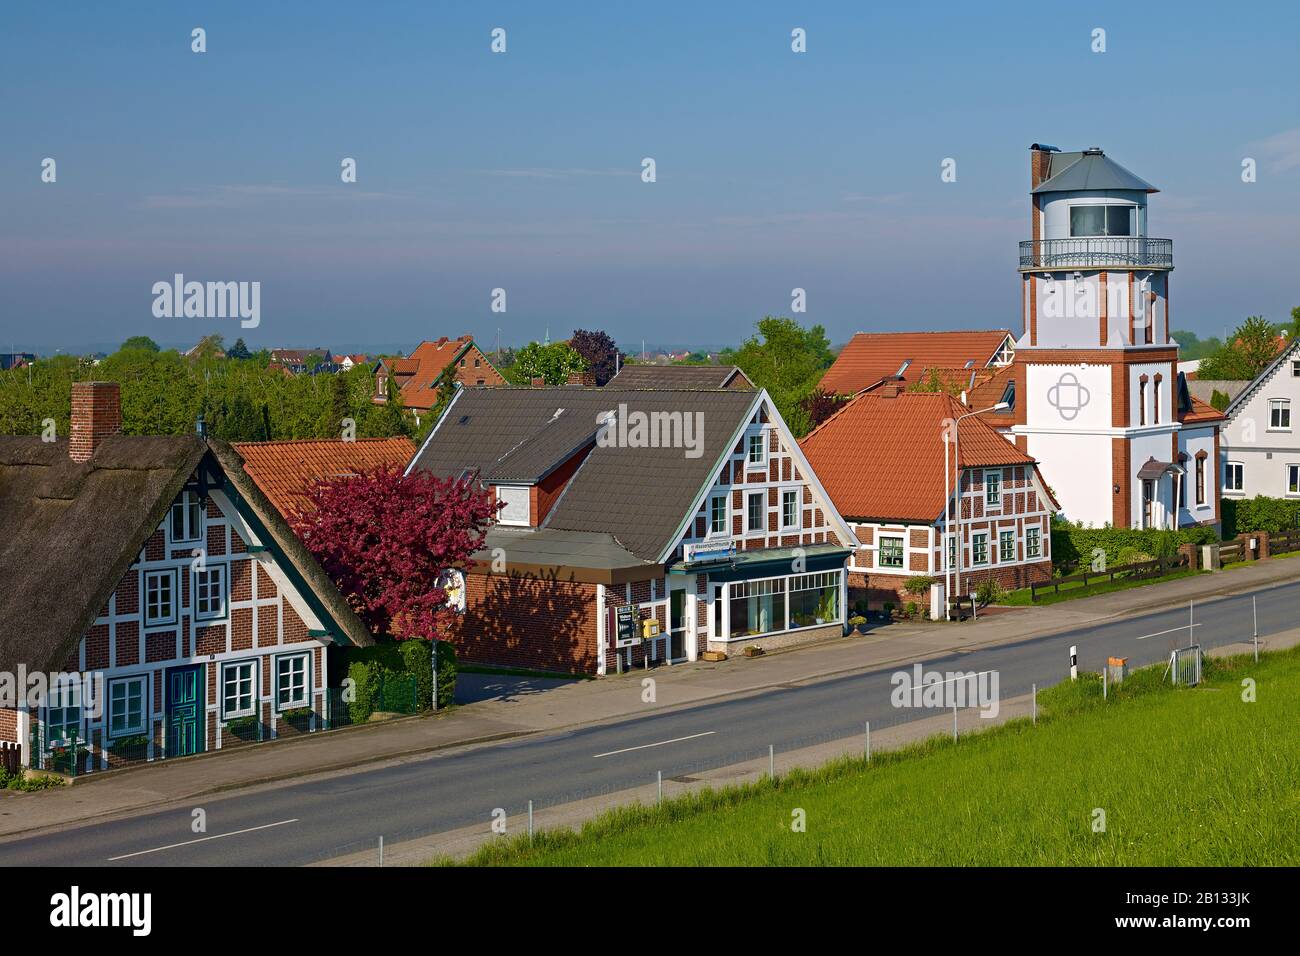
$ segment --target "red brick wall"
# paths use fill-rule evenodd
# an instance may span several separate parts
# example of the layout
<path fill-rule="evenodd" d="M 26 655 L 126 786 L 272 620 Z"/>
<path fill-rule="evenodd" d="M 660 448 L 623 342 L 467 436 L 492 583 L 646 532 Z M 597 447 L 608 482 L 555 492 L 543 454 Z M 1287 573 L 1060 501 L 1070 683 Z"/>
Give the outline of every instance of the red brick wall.
<path fill-rule="evenodd" d="M 460 659 L 469 662 L 570 673 L 595 673 L 597 667 L 596 584 L 541 578 L 531 574 L 512 572 L 499 574 L 467 574 L 466 612 L 450 636 Z"/>

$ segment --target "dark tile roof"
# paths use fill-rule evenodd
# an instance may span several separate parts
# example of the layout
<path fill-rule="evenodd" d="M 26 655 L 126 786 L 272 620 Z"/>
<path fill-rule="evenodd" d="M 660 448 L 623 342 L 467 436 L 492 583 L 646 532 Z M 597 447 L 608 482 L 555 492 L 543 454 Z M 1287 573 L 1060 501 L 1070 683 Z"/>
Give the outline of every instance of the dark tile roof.
<path fill-rule="evenodd" d="M 623 365 L 619 372 L 607 383 L 607 387 L 633 388 L 701 389 L 717 389 L 736 385 L 731 381 L 739 375 L 746 387 L 753 388 L 753 383 L 738 366 L 730 365 L 725 366 L 707 365 L 674 365 L 631 364 Z"/>
<path fill-rule="evenodd" d="M 40 670 L 60 670 L 172 503 L 210 449 L 237 488 L 255 507 L 264 524 L 355 643 L 374 642 L 320 568 L 243 471 L 230 447 L 193 436 L 113 436 L 105 438 L 88 463 L 72 462 L 65 439 L 47 443 L 35 436 L 0 436 L 0 618 L 0 671 L 13 671 L 19 663 Z"/>
<path fill-rule="evenodd" d="M 1101 190 L 1126 190 L 1153 193 L 1160 190 L 1107 157 L 1101 149 L 1091 149 L 1075 153 L 1054 153 L 1049 177 L 1031 191 L 1036 194 L 1058 191 Z"/>
<path fill-rule="evenodd" d="M 732 438 L 745 423 L 759 393 L 740 390 L 699 390 L 623 389 L 610 385 L 603 388 L 508 388 L 460 391 L 412 464 L 446 477 L 478 472 L 485 480 L 535 483 L 595 440 L 600 416 L 625 404 L 627 412 L 703 414 L 702 450 L 698 458 L 687 458 L 685 448 L 592 447 L 546 520 L 547 528 L 612 534 L 620 546 L 643 560 L 656 562 L 688 515 L 690 506 L 729 449 Z"/>

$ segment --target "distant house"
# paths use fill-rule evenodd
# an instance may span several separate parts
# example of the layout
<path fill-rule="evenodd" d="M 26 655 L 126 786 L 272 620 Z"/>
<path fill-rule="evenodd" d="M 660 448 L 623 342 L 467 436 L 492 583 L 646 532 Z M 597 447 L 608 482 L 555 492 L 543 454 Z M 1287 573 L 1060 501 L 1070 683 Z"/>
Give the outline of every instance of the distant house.
<path fill-rule="evenodd" d="M 8 545 L 0 554 L 0 617 L 8 623 L 0 647 L 0 671 L 66 675 L 45 699 L 0 710 L 0 747 L 19 751 L 22 766 L 90 772 L 141 760 L 158 760 L 322 729 L 330 718 L 326 652 L 333 645 L 372 645 L 372 636 L 249 474 L 235 449 L 200 433 L 183 436 L 122 436 L 118 384 L 81 381 L 73 385 L 71 438 L 47 443 L 39 437 L 0 437 L 0 536 Z M 85 682 L 92 680 L 100 706 L 94 708 Z"/>
<path fill-rule="evenodd" d="M 281 370 L 287 374 L 295 375 L 339 372 L 341 367 L 334 360 L 333 354 L 328 349 L 322 348 L 296 349 L 282 348 L 270 349 L 269 368 Z"/>
<path fill-rule="evenodd" d="M 21 368 L 36 361 L 35 353 L 0 353 L 0 371 Z"/>
<path fill-rule="evenodd" d="M 844 560 L 857 543 L 820 485 L 766 391 L 629 389 L 608 385 L 603 388 L 459 388 L 410 467 L 445 477 L 473 478 L 490 488 L 503 507 L 466 579 L 466 611 L 452 638 L 462 659 L 489 664 L 601 675 L 622 666 L 693 660 L 708 650 L 733 654 L 749 644 L 773 646 L 844 632 Z"/>
<path fill-rule="evenodd" d="M 401 436 L 390 438 L 307 440 L 296 440 L 234 443 L 233 447 L 244 461 L 245 471 L 280 514 L 287 519 L 310 506 L 306 493 L 314 482 L 354 475 L 385 465 L 404 470 L 416 453 L 415 444 L 408 438 Z"/>
<path fill-rule="evenodd" d="M 1261 374 L 1237 393 L 1224 412 L 1226 419 L 1221 427 L 1221 447 L 1217 449 L 1224 498 L 1240 498 L 1263 496 L 1300 499 L 1300 425 L 1293 416 L 1300 414 L 1300 339 L 1283 350 Z"/>
<path fill-rule="evenodd" d="M 997 368 L 1010 365 L 1014 358 L 1014 338 L 1008 330 L 980 330 L 974 331 L 903 332 L 889 333 L 857 333 L 842 349 L 834 362 L 821 379 L 820 387 L 831 394 L 853 395 L 888 381 L 910 384 L 918 382 L 929 369 L 973 371 Z"/>
<path fill-rule="evenodd" d="M 506 380 L 468 334 L 456 339 L 442 337 L 435 341 L 423 341 L 407 358 L 381 359 L 376 370 L 376 389 L 373 401 L 377 404 L 386 403 L 388 383 L 391 378 L 401 395 L 403 407 L 414 412 L 417 418 L 427 413 L 437 405 L 439 393 L 438 382 L 447 370 L 454 367 L 454 379 L 465 386 L 496 387 L 507 385 Z"/>
<path fill-rule="evenodd" d="M 949 394 L 906 392 L 895 384 L 858 395 L 802 440 L 800 445 L 839 513 L 849 522 L 860 544 L 848 563 L 850 600 L 865 600 L 871 607 L 920 599 L 904 594 L 904 584 L 912 576 L 934 576 L 948 581 L 950 594 L 967 594 L 987 578 L 1011 589 L 1051 578 L 1050 517 L 1059 508 L 1031 458 L 979 417 L 968 418 L 956 429 L 954 445 L 944 445 L 943 437 L 966 408 Z M 945 448 L 949 449 L 949 470 L 945 474 Z"/>
<path fill-rule="evenodd" d="M 363 353 L 355 354 L 337 354 L 332 356 L 333 363 L 338 366 L 340 370 L 345 371 L 360 365 L 365 365 L 370 363 L 369 357 Z"/>
<path fill-rule="evenodd" d="M 627 388 L 690 389 L 733 389 L 754 390 L 754 384 L 738 366 L 697 365 L 661 365 L 625 364 L 615 376 L 607 383 L 607 387 Z"/>

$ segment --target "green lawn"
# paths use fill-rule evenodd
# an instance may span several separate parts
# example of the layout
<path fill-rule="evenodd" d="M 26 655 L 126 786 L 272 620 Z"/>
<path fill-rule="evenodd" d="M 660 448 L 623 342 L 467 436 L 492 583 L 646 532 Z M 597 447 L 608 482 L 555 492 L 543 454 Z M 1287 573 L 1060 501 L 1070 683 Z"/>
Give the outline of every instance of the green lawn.
<path fill-rule="evenodd" d="M 1032 601 L 1030 589 L 1026 588 L 1010 591 L 997 601 L 998 605 L 1015 606 L 1042 606 L 1069 600 L 1162 583 L 1199 574 L 1207 574 L 1212 572 L 1183 569 L 1159 577 L 1142 579 L 1119 578 L 1085 586 L 1080 583 L 1072 583 L 1063 586 L 1059 594 L 1040 588 L 1038 601 Z"/>
<path fill-rule="evenodd" d="M 1295 865 L 1300 861 L 1300 649 L 1252 660 L 1206 661 L 1206 680 L 1198 689 L 1170 688 L 1161 681 L 1163 667 L 1136 673 L 1103 704 L 1096 674 L 1040 693 L 1040 723 L 1017 720 L 958 742 L 939 737 L 896 753 L 878 755 L 869 768 L 857 759 L 763 783 L 612 812 L 587 824 L 581 833 L 557 831 L 490 844 L 468 862 L 483 865 Z M 1257 703 L 1243 702 L 1241 682 L 1246 676 L 1256 680 Z M 806 813 L 806 833 L 791 832 L 792 813 L 797 807 Z M 1105 833 L 1092 831 L 1096 807 L 1106 812 Z"/>

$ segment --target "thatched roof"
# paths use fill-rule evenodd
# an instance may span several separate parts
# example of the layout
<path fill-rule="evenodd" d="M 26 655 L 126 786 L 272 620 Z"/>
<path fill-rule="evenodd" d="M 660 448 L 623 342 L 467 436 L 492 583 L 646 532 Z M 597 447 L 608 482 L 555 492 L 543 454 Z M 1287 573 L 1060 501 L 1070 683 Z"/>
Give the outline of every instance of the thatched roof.
<path fill-rule="evenodd" d="M 34 670 L 60 670 L 166 514 L 171 503 L 209 452 L 266 529 L 349 640 L 364 645 L 374 640 L 325 574 L 242 469 L 242 462 L 226 444 L 190 436 L 112 436 L 104 439 L 89 462 L 77 463 L 70 459 L 66 439 L 47 442 L 36 436 L 0 436 L 0 671 L 14 672 L 21 663 Z"/>

